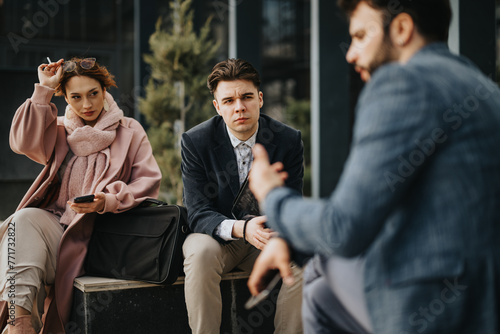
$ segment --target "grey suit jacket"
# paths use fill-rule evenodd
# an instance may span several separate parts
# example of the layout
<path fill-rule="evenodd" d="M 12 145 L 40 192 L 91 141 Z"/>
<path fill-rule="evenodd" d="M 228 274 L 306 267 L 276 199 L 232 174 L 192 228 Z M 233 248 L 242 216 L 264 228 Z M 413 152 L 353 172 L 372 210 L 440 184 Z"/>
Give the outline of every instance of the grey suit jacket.
<path fill-rule="evenodd" d="M 181 144 L 182 162 L 181 167 L 184 186 L 184 202 L 188 212 L 188 219 L 190 228 L 193 232 L 209 234 L 221 242 L 225 242 L 214 234 L 215 229 L 224 219 L 234 219 L 231 214 L 231 209 L 233 202 L 239 191 L 238 167 L 235 154 L 228 135 L 224 121 L 219 115 L 214 117 L 200 124 L 183 134 Z M 303 183 L 303 147 L 300 132 L 261 113 L 259 120 L 259 128 L 256 142 L 264 145 L 272 162 L 282 161 L 289 176 L 286 182 L 289 187 L 301 194 Z"/>
<path fill-rule="evenodd" d="M 381 67 L 366 86 L 358 102 L 352 147 L 338 186 L 328 200 L 304 201 L 292 190 L 284 188 L 275 189 L 267 196 L 265 206 L 270 226 L 278 231 L 298 250 L 330 256 L 334 254 L 346 257 L 366 254 L 365 287 L 368 305 L 376 333 L 498 333 L 498 323 L 500 292 L 500 131 L 500 90 L 466 59 L 451 54 L 444 44 L 437 43 L 422 48 L 406 65 L 395 63 Z"/>

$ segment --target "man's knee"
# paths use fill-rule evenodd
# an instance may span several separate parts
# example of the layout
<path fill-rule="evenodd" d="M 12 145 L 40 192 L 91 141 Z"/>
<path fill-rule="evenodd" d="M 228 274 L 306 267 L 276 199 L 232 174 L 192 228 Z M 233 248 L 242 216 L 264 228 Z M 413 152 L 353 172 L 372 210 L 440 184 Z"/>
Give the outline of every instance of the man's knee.
<path fill-rule="evenodd" d="M 189 235 L 183 245 L 184 261 L 185 270 L 189 270 L 191 267 L 202 268 L 212 268 L 220 266 L 220 262 L 222 261 L 222 245 L 209 235 L 195 233 Z"/>

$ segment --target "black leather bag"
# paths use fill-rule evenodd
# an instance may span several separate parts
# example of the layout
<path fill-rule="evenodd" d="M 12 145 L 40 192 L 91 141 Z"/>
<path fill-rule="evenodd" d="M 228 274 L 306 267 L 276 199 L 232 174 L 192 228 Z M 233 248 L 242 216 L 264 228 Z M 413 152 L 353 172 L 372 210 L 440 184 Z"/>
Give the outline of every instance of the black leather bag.
<path fill-rule="evenodd" d="M 188 233 L 187 220 L 187 211 L 183 206 L 171 205 L 152 199 L 147 199 L 137 207 L 119 214 L 108 213 L 101 215 L 97 215 L 92 236 L 88 246 L 88 251 L 85 263 L 85 271 L 89 275 L 132 280 L 137 280 L 160 284 L 172 284 L 182 272 L 183 262 L 182 245 Z"/>

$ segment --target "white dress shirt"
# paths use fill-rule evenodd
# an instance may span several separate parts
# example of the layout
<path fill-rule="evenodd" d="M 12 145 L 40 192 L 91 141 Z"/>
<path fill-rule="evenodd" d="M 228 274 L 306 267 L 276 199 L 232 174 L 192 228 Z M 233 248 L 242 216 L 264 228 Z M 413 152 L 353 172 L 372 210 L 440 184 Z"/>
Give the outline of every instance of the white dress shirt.
<path fill-rule="evenodd" d="M 226 126 L 227 131 L 236 156 L 237 161 L 239 178 L 239 183 L 241 187 L 248 174 L 253 160 L 252 148 L 253 148 L 256 142 L 256 138 L 258 130 L 258 128 L 252 136 L 246 141 L 241 141 L 232 134 Z M 223 221 L 216 227 L 215 234 L 224 240 L 229 241 L 238 239 L 232 237 L 232 230 L 236 220 L 232 219 L 227 219 Z"/>

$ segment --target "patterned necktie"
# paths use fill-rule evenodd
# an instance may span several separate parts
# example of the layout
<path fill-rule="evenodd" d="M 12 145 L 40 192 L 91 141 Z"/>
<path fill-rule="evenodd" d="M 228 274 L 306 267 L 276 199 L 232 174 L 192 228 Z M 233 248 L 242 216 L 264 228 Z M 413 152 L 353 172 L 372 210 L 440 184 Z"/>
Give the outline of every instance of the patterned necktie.
<path fill-rule="evenodd" d="M 252 155 L 251 147 L 245 143 L 241 142 L 238 146 L 239 146 L 238 152 L 239 156 L 239 161 L 238 165 L 239 169 L 239 180 L 240 186 L 244 181 L 248 174 L 250 167 Z"/>

